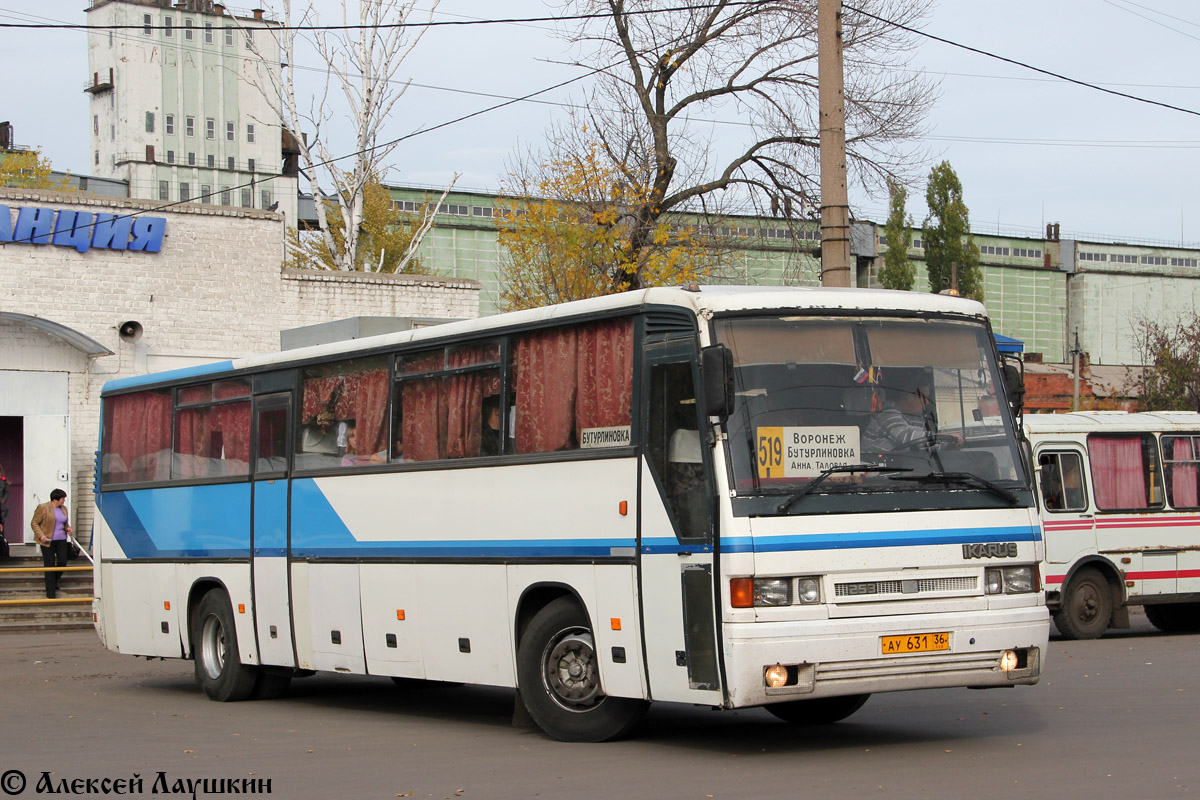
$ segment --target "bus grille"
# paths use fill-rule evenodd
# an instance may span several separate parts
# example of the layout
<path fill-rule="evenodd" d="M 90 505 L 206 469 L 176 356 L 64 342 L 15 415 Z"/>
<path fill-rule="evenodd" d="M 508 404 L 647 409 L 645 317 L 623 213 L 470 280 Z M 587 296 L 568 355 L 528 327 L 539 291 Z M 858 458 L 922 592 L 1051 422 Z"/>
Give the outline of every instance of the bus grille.
<path fill-rule="evenodd" d="M 925 578 L 921 579 L 845 582 L 835 583 L 835 596 L 840 598 L 859 597 L 876 597 L 882 595 L 904 595 L 953 592 L 974 592 L 977 587 L 977 576 L 959 576 L 955 577 Z"/>
<path fill-rule="evenodd" d="M 959 675 L 974 674 L 985 675 L 999 672 L 1000 651 L 969 653 L 943 653 L 872 659 L 863 661 L 825 662 L 817 663 L 815 679 L 817 683 L 845 683 L 866 679 L 883 679 L 922 674 L 946 673 Z"/>

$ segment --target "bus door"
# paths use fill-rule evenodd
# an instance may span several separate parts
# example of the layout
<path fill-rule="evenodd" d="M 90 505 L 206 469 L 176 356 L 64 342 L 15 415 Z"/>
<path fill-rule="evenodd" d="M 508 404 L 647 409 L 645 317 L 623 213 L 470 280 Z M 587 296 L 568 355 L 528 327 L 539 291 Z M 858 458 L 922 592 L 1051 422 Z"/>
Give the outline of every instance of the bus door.
<path fill-rule="evenodd" d="M 293 642 L 289 572 L 289 465 L 291 392 L 281 392 L 255 396 L 252 440 L 255 446 L 252 456 L 252 501 L 253 605 L 260 660 L 263 664 L 294 667 L 296 663 Z"/>
<path fill-rule="evenodd" d="M 641 398 L 644 450 L 640 458 L 639 579 L 646 663 L 652 699 L 720 705 L 721 695 L 715 609 L 714 500 L 711 455 L 705 436 L 706 423 L 697 407 L 697 355 L 692 338 L 646 345 Z"/>
<path fill-rule="evenodd" d="M 1076 446 L 1052 444 L 1039 447 L 1036 453 L 1038 486 L 1047 562 L 1046 588 L 1052 591 L 1061 590 L 1067 573 L 1074 561 L 1096 552 L 1097 546 L 1093 512 L 1089 499 L 1085 474 L 1086 459 L 1082 450 Z"/>

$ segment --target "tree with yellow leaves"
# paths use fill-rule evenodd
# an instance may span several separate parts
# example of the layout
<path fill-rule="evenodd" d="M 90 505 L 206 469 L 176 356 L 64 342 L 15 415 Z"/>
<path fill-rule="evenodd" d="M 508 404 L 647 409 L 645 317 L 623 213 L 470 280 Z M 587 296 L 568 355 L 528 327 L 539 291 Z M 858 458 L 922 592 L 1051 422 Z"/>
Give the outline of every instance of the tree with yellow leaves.
<path fill-rule="evenodd" d="M 58 180 L 52 177 L 52 166 L 50 160 L 42 156 L 40 151 L 9 151 L 0 154 L 0 187 L 45 189 L 70 192 L 75 190 L 70 185 L 68 176 Z"/>
<path fill-rule="evenodd" d="M 358 272 L 431 274 L 431 270 L 414 254 L 421 238 L 431 225 L 433 217 L 432 213 L 412 214 L 393 210 L 390 193 L 377 179 L 372 179 L 363 188 L 362 217 L 355 254 L 354 270 Z M 288 266 L 294 268 L 336 270 L 340 268 L 324 237 L 318 232 L 289 231 Z M 325 216 L 338 253 L 342 252 L 345 235 L 343 215 L 335 212 L 338 204 L 330 200 L 322 200 L 328 212 Z"/>
<path fill-rule="evenodd" d="M 503 270 L 502 306 L 509 311 L 619 292 L 638 287 L 692 282 L 704 276 L 709 250 L 698 242 L 696 228 L 668 215 L 659 216 L 637 248 L 629 247 L 630 234 L 638 224 L 633 215 L 646 204 L 650 186 L 629 180 L 602 157 L 594 143 L 577 155 L 564 155 L 540 164 L 515 168 L 502 189 L 503 201 L 494 216 L 499 242 L 509 254 Z"/>

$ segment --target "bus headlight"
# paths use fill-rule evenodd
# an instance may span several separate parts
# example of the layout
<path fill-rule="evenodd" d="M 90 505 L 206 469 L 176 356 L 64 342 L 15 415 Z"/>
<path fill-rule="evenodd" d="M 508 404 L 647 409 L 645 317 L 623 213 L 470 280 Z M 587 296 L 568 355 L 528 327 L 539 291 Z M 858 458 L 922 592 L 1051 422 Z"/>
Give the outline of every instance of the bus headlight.
<path fill-rule="evenodd" d="M 780 607 L 796 604 L 811 605 L 821 603 L 820 576 L 790 577 L 766 578 L 731 578 L 730 583 L 730 603 L 733 608 Z"/>
<path fill-rule="evenodd" d="M 785 606 L 791 604 L 791 580 L 784 578 L 763 578 L 754 580 L 754 606 Z"/>
<path fill-rule="evenodd" d="M 985 570 L 985 594 L 999 594 L 1028 593 L 1036 591 L 1036 581 L 1034 569 L 1031 565 L 1009 567 L 989 568 Z"/>
<path fill-rule="evenodd" d="M 796 589 L 797 591 L 797 601 L 802 604 L 815 604 L 820 603 L 821 599 L 820 594 L 820 583 L 818 579 L 814 577 L 803 577 L 797 579 Z"/>

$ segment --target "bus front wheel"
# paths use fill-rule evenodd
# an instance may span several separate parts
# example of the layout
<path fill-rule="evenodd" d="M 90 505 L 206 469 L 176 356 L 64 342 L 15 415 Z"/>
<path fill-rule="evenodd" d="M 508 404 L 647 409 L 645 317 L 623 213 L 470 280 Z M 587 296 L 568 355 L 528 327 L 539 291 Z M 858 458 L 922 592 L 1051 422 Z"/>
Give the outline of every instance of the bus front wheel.
<path fill-rule="evenodd" d="M 1094 639 L 1100 637 L 1108 627 L 1113 611 L 1113 594 L 1108 582 L 1100 572 L 1090 567 L 1080 570 L 1072 579 L 1064 594 L 1061 607 L 1054 613 L 1054 622 L 1060 633 L 1067 639 Z"/>
<path fill-rule="evenodd" d="M 220 590 L 213 590 L 205 594 L 196 607 L 191 624 L 196 681 L 210 699 L 224 702 L 245 700 L 254 693 L 259 677 L 257 669 L 241 664 L 232 610 L 228 597 Z"/>
<path fill-rule="evenodd" d="M 1183 603 L 1179 604 L 1146 605 L 1144 610 L 1148 620 L 1155 628 L 1165 632 L 1193 632 L 1200 631 L 1200 603 Z"/>
<path fill-rule="evenodd" d="M 523 633 L 518 647 L 517 674 L 521 697 L 533 721 L 547 734 L 562 741 L 583 742 L 600 742 L 618 738 L 629 732 L 640 720 L 649 704 L 639 699 L 610 697 L 604 694 L 600 681 L 598 658 L 586 615 L 570 597 L 554 600 L 535 615 Z"/>
<path fill-rule="evenodd" d="M 822 725 L 835 723 L 849 717 L 863 706 L 871 695 L 859 694 L 833 697 L 789 701 L 765 706 L 766 710 L 778 718 L 786 722 L 796 724 Z"/>

